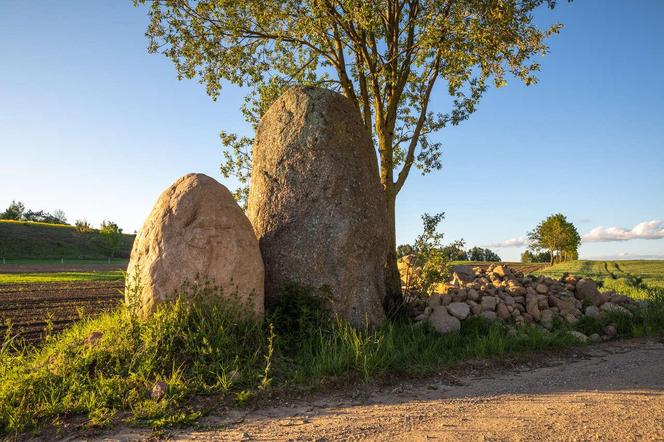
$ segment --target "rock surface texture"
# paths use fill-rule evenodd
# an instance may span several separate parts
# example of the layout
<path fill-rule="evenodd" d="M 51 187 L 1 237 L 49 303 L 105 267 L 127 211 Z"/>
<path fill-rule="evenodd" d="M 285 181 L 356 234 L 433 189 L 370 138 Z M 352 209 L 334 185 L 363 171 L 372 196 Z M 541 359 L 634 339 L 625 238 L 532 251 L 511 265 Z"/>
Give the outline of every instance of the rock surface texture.
<path fill-rule="evenodd" d="M 258 238 L 266 270 L 266 295 L 268 303 L 284 283 L 293 282 L 318 288 L 325 286 L 331 290 L 330 308 L 356 326 L 379 325 L 384 319 L 382 304 L 384 289 L 383 267 L 386 251 L 385 208 L 372 141 L 364 127 L 359 114 L 350 101 L 341 95 L 327 90 L 308 87 L 293 87 L 277 100 L 263 116 L 257 131 L 253 152 L 251 184 L 248 203 L 248 214 Z"/>
<path fill-rule="evenodd" d="M 631 308 L 638 304 L 630 298 L 610 291 L 602 293 L 598 291 L 596 283 L 589 279 L 566 274 L 557 280 L 545 276 L 525 275 L 505 265 L 491 265 L 486 269 L 479 267 L 473 268 L 474 277 L 470 278 L 466 271 L 463 279 L 459 277 L 459 272 L 454 271 L 451 283 L 436 286 L 439 292 L 423 299 L 420 305 L 414 302 L 411 313 L 417 322 L 428 322 L 430 326 L 442 333 L 458 330 L 455 323 L 450 325 L 449 317 L 462 321 L 472 317 L 480 316 L 492 321 L 499 319 L 519 325 L 530 323 L 549 329 L 553 327 L 555 317 L 571 324 L 575 323 L 584 316 L 597 318 L 609 313 L 632 315 Z M 610 329 L 600 336 L 601 341 L 611 339 L 615 336 L 615 329 Z M 589 338 L 579 334 L 574 336 L 582 340 Z"/>
<path fill-rule="evenodd" d="M 188 174 L 178 180 L 162 193 L 135 240 L 128 269 L 128 283 L 139 285 L 138 300 L 141 317 L 148 317 L 160 303 L 174 300 L 184 283 L 208 282 L 219 288 L 223 297 L 236 299 L 248 305 L 261 315 L 264 310 L 264 269 L 257 240 L 249 221 L 228 190 L 214 179 L 202 174 Z M 127 303 L 131 290 L 126 290 Z"/>

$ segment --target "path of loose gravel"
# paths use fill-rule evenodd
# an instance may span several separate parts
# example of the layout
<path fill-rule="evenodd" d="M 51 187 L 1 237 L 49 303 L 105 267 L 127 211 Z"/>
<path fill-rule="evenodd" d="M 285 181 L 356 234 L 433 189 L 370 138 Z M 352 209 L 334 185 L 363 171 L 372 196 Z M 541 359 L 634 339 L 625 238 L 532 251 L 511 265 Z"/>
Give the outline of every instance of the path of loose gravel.
<path fill-rule="evenodd" d="M 262 440 L 271 441 L 294 440 L 300 441 L 365 440 L 395 441 L 554 440 L 593 440 L 604 441 L 655 440 L 664 441 L 664 343 L 650 340 L 630 340 L 597 345 L 576 356 L 567 355 L 512 369 L 495 369 L 467 375 L 451 383 L 449 375 L 403 384 L 327 394 L 251 411 L 232 411 L 205 418 L 206 430 L 179 430 L 169 435 L 176 440 L 219 441 Z M 115 433 L 99 440 L 124 440 L 148 437 L 149 433 L 131 429 L 117 429 Z"/>

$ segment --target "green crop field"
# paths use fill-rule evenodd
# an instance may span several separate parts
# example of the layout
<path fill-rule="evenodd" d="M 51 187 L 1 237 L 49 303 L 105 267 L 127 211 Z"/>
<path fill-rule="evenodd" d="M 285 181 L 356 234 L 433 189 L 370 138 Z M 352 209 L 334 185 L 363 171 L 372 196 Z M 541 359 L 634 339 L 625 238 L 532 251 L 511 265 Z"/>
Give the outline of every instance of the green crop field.
<path fill-rule="evenodd" d="M 539 271 L 538 273 L 554 277 L 558 277 L 566 272 L 578 275 L 586 276 L 602 280 L 609 279 L 617 279 L 633 277 L 641 278 L 644 283 L 654 286 L 664 287 L 664 260 L 660 261 L 631 260 L 625 261 L 591 261 L 581 260 L 557 264 Z"/>
<path fill-rule="evenodd" d="M 44 273 L 18 273 L 0 274 L 0 284 L 38 283 L 68 282 L 79 281 L 112 281 L 123 280 L 124 276 L 123 271 L 116 271 L 88 272 L 66 272 Z"/>
<path fill-rule="evenodd" d="M 99 232 L 81 233 L 73 226 L 32 222 L 23 222 L 0 220 L 0 263 L 2 258 L 8 259 L 37 259 L 41 260 L 52 259 L 101 259 L 108 258 L 110 254 L 107 243 Z M 128 258 L 135 235 L 124 234 L 115 256 Z"/>
<path fill-rule="evenodd" d="M 568 273 L 592 278 L 600 282 L 603 290 L 611 290 L 640 299 L 648 298 L 659 289 L 664 289 L 664 261 L 638 260 L 614 261 L 595 261 L 581 260 L 557 264 L 538 271 L 535 273 L 559 278 L 563 273 Z"/>

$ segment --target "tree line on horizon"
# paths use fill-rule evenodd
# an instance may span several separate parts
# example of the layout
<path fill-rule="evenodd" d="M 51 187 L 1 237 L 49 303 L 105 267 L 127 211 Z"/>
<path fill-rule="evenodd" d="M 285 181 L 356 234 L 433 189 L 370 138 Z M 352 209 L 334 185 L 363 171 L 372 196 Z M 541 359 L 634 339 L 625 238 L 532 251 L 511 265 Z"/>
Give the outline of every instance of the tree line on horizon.
<path fill-rule="evenodd" d="M 40 210 L 36 211 L 32 210 L 27 210 L 23 202 L 13 200 L 5 211 L 0 213 L 0 220 L 20 221 L 29 222 L 36 222 L 48 224 L 63 225 L 69 226 L 65 212 L 59 209 L 51 213 Z M 100 225 L 99 229 L 95 229 L 86 219 L 80 219 L 75 221 L 74 226 L 79 233 L 98 233 L 103 237 L 107 245 L 112 258 L 120 247 L 123 233 L 123 229 L 119 227 L 117 223 L 107 220 L 103 220 Z"/>

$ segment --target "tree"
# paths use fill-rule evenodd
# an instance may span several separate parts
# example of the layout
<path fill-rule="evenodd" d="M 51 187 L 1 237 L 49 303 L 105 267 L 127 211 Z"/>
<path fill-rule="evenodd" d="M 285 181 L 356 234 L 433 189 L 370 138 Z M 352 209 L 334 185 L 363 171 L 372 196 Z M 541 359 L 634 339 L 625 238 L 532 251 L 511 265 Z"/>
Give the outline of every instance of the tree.
<path fill-rule="evenodd" d="M 122 237 L 122 229 L 116 224 L 110 221 L 103 220 L 101 224 L 100 229 L 100 233 L 107 243 L 111 257 L 114 257 L 115 252 L 119 249 L 120 244 Z"/>
<path fill-rule="evenodd" d="M 75 225 L 76 229 L 79 233 L 89 233 L 93 231 L 94 230 L 89 222 L 85 219 L 80 219 L 75 221 Z"/>
<path fill-rule="evenodd" d="M 0 219 L 11 220 L 17 220 L 15 221 L 22 220 L 25 209 L 25 207 L 23 203 L 19 201 L 19 202 L 12 200 L 12 202 L 4 212 L 0 214 Z"/>
<path fill-rule="evenodd" d="M 469 259 L 466 252 L 463 248 L 465 245 L 465 240 L 461 239 L 443 247 L 442 247 L 441 251 L 444 261 L 465 261 Z"/>
<path fill-rule="evenodd" d="M 64 211 L 59 209 L 56 209 L 51 215 L 52 218 L 55 223 L 63 224 L 67 224 L 67 220 L 66 215 Z"/>
<path fill-rule="evenodd" d="M 529 250 L 525 250 L 521 255 L 521 262 L 526 263 L 547 263 L 551 261 L 551 255 L 549 251 L 545 251 L 538 253 L 534 253 Z"/>
<path fill-rule="evenodd" d="M 397 247 L 397 258 L 401 258 L 405 256 L 410 255 L 414 253 L 414 249 L 412 245 L 408 244 L 402 244 Z"/>
<path fill-rule="evenodd" d="M 536 251 L 547 250 L 550 255 L 550 264 L 557 260 L 567 260 L 574 257 L 578 257 L 578 250 L 581 240 L 577 230 L 573 224 L 567 220 L 564 215 L 559 213 L 550 216 L 538 224 L 536 228 L 528 234 L 531 249 Z"/>
<path fill-rule="evenodd" d="M 502 260 L 496 253 L 491 250 L 487 248 L 474 247 L 468 251 L 468 258 L 470 261 L 493 262 L 497 262 Z"/>
<path fill-rule="evenodd" d="M 397 195 L 405 184 L 413 165 L 424 174 L 441 168 L 441 144 L 430 136 L 447 126 L 459 124 L 475 111 L 482 96 L 491 83 L 501 88 L 510 75 L 529 85 L 536 82 L 535 74 L 540 67 L 533 57 L 547 53 L 546 38 L 560 30 L 560 24 L 541 30 L 533 22 L 532 11 L 543 5 L 553 8 L 557 0 L 386 0 L 249 0 L 234 2 L 211 0 L 166 0 L 150 2 L 149 9 L 150 22 L 146 31 L 149 53 L 162 53 L 174 62 L 178 78 L 199 79 L 213 99 L 217 99 L 225 82 L 251 88 L 242 110 L 245 117 L 254 127 L 270 104 L 289 86 L 295 83 L 328 87 L 344 94 L 358 110 L 366 128 L 374 140 L 380 167 L 380 179 L 387 203 L 386 223 L 388 230 L 389 251 L 386 262 L 387 305 L 397 305 L 401 298 L 400 280 L 396 264 L 395 208 Z M 251 167 L 251 138 L 222 132 L 221 139 L 227 149 L 221 171 L 227 177 L 233 175 L 246 185 Z M 449 112 L 433 112 L 428 108 L 432 96 L 443 103 L 442 93 L 449 94 Z M 135 4 L 144 4 L 148 0 L 134 0 Z"/>

